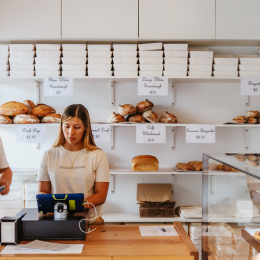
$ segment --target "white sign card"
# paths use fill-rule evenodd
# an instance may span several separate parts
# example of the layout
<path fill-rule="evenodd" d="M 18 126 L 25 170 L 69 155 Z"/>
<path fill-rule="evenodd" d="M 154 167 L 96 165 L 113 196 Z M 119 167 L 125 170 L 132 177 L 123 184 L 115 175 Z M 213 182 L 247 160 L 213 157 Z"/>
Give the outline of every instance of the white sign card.
<path fill-rule="evenodd" d="M 165 124 L 137 124 L 136 127 L 136 143 L 152 143 L 150 144 L 157 143 L 166 143 L 166 128 Z"/>
<path fill-rule="evenodd" d="M 106 124 L 91 124 L 92 132 L 95 142 L 110 142 L 110 125 Z"/>
<path fill-rule="evenodd" d="M 72 96 L 73 94 L 73 77 L 65 77 L 59 76 L 61 77 L 44 77 L 44 96 Z"/>
<path fill-rule="evenodd" d="M 186 128 L 186 143 L 215 143 L 215 125 L 187 125 Z"/>
<path fill-rule="evenodd" d="M 168 79 L 167 77 L 159 76 L 155 77 L 139 76 L 138 79 L 138 95 L 142 95 L 159 96 L 167 96 L 168 94 Z"/>
<path fill-rule="evenodd" d="M 241 95 L 250 96 L 256 96 L 260 95 L 260 77 L 241 77 Z"/>
<path fill-rule="evenodd" d="M 19 143 L 42 143 L 46 142 L 46 125 L 44 124 L 18 124 L 16 127 L 16 142 Z"/>

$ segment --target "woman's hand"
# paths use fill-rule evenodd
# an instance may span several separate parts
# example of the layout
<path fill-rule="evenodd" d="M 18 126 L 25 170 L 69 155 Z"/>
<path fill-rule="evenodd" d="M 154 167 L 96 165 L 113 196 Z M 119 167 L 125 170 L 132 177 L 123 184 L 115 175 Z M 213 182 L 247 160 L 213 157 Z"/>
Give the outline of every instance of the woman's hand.
<path fill-rule="evenodd" d="M 10 168 L 8 167 L 9 168 L 1 169 L 0 176 L 0 187 L 3 186 L 5 186 L 5 189 L 4 190 L 0 192 L 0 195 L 6 195 L 10 192 L 10 188 L 12 180 L 12 172 Z"/>

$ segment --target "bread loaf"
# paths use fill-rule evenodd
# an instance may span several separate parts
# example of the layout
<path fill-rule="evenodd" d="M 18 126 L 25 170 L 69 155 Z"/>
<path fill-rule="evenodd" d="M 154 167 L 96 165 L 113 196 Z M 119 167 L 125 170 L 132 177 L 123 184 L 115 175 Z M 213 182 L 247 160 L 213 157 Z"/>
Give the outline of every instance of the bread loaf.
<path fill-rule="evenodd" d="M 38 104 L 30 110 L 30 114 L 35 116 L 41 118 L 47 115 L 51 114 L 55 114 L 56 112 L 56 110 L 50 106 L 43 104 Z"/>
<path fill-rule="evenodd" d="M 232 122 L 235 123 L 237 123 L 242 124 L 246 122 L 246 117 L 242 116 L 238 116 L 238 117 L 233 118 Z"/>
<path fill-rule="evenodd" d="M 247 111 L 246 113 L 246 117 L 255 117 L 259 116 L 259 111 Z"/>
<path fill-rule="evenodd" d="M 135 114 L 133 115 L 129 115 L 126 120 L 127 122 L 140 123 L 144 123 L 146 122 L 144 118 L 140 115 L 139 114 Z"/>
<path fill-rule="evenodd" d="M 29 112 L 29 108 L 22 103 L 14 101 L 12 101 L 7 103 L 6 103 L 1 106 L 0 109 L 0 115 L 11 116 L 15 116 L 21 114 L 27 114 Z"/>
<path fill-rule="evenodd" d="M 142 113 L 146 111 L 147 110 L 151 110 L 154 106 L 154 104 L 147 99 L 144 101 L 142 101 L 138 103 L 136 107 L 137 109 L 137 113 L 141 114 Z"/>
<path fill-rule="evenodd" d="M 156 115 L 153 111 L 152 113 L 152 110 L 148 110 L 143 113 L 142 114 L 143 118 L 147 120 L 149 122 L 154 123 L 158 123 L 159 121 L 159 117 L 158 119 L 157 113 Z"/>
<path fill-rule="evenodd" d="M 26 101 L 23 101 L 24 106 L 25 104 L 29 109 L 33 109 L 31 108 L 35 107 L 35 105 L 33 101 L 29 100 L 24 100 Z"/>
<path fill-rule="evenodd" d="M 166 110 L 166 112 L 164 112 L 161 116 L 159 121 L 162 123 L 178 123 L 178 120 L 176 116 L 170 113 L 169 114 Z"/>
<path fill-rule="evenodd" d="M 122 116 L 127 116 L 133 114 L 135 114 L 137 110 L 136 107 L 130 104 L 126 104 L 122 105 L 119 105 L 118 113 Z"/>
<path fill-rule="evenodd" d="M 13 120 L 14 124 L 38 124 L 40 121 L 36 116 L 32 115 L 21 114 L 16 116 L 15 116 Z"/>
<path fill-rule="evenodd" d="M 42 118 L 41 122 L 44 123 L 60 123 L 61 119 L 61 115 L 59 114 L 51 114 L 47 115 L 43 118 Z"/>
<path fill-rule="evenodd" d="M 12 124 L 12 119 L 7 116 L 0 116 L 0 124 Z"/>
<path fill-rule="evenodd" d="M 159 163 L 158 159 L 154 156 L 148 155 L 141 155 L 134 157 L 132 160 L 132 170 L 135 171 L 158 171 L 159 167 Z"/>
<path fill-rule="evenodd" d="M 108 121 L 110 123 L 117 123 L 126 122 L 125 118 L 120 115 L 121 114 L 117 114 L 114 112 L 109 116 Z"/>

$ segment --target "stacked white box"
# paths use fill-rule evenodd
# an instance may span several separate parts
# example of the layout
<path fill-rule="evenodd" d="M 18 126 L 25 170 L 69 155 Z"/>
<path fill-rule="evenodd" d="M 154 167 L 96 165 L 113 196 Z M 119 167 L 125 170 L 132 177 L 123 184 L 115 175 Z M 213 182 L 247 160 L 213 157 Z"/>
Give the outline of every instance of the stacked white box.
<path fill-rule="evenodd" d="M 202 256 L 202 233 L 203 228 L 201 223 L 191 223 L 189 226 L 189 235 L 191 239 L 199 253 L 199 258 L 203 257 Z"/>
<path fill-rule="evenodd" d="M 213 76 L 216 77 L 238 77 L 238 57 L 231 55 L 215 55 L 214 57 L 213 72 Z"/>
<path fill-rule="evenodd" d="M 93 77 L 109 77 L 113 75 L 112 66 L 112 57 L 113 53 L 111 50 L 111 45 L 88 45 L 88 76 Z"/>
<path fill-rule="evenodd" d="M 162 76 L 163 74 L 163 44 L 161 43 L 150 43 L 148 44 L 138 44 L 139 52 L 139 67 L 140 71 L 139 72 L 139 76 Z"/>
<path fill-rule="evenodd" d="M 10 56 L 9 60 L 10 66 L 10 76 L 13 77 L 31 77 L 35 75 L 34 72 L 34 66 L 35 48 L 34 44 L 10 44 L 9 46 L 10 52 Z"/>
<path fill-rule="evenodd" d="M 5 77 L 10 75 L 9 68 L 10 70 L 9 63 L 9 59 L 8 61 L 9 55 L 9 46 L 7 45 L 0 45 L 0 77 Z"/>
<path fill-rule="evenodd" d="M 260 56 L 256 55 L 246 55 L 244 56 L 240 56 L 239 59 L 239 76 L 242 77 L 259 77 L 260 75 Z"/>
<path fill-rule="evenodd" d="M 87 76 L 86 75 L 87 67 L 86 62 L 87 64 L 87 57 L 86 44 L 62 44 L 63 53 L 62 62 L 62 76 L 81 77 Z"/>
<path fill-rule="evenodd" d="M 59 44 L 36 44 L 36 54 L 35 63 L 36 76 L 41 77 L 56 76 L 60 76 L 60 62 L 61 50 L 60 52 L 61 45 Z"/>
<path fill-rule="evenodd" d="M 183 77 L 187 76 L 188 64 L 188 44 L 164 44 L 164 56 L 165 54 L 164 63 L 164 69 L 163 73 L 164 76 L 173 77 Z"/>
<path fill-rule="evenodd" d="M 213 54 L 213 51 L 205 50 L 190 50 L 189 66 L 188 76 L 195 77 L 211 77 L 212 75 Z"/>
<path fill-rule="evenodd" d="M 114 76 L 119 77 L 131 77 L 138 76 L 138 68 L 139 70 L 138 59 L 137 44 L 114 44 L 113 47 L 113 60 Z"/>
<path fill-rule="evenodd" d="M 25 208 L 37 208 L 37 205 L 36 196 L 38 193 L 38 182 L 29 181 L 31 182 L 25 182 Z"/>

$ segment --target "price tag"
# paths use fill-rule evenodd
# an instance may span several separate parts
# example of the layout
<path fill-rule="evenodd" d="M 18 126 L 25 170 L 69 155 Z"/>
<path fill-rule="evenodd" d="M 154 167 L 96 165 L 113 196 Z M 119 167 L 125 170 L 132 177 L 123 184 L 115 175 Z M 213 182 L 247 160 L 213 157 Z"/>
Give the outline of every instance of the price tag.
<path fill-rule="evenodd" d="M 44 96 L 72 96 L 73 94 L 73 77 L 44 77 Z"/>
<path fill-rule="evenodd" d="M 215 143 L 215 125 L 189 125 L 187 126 L 186 127 L 186 143 Z"/>
<path fill-rule="evenodd" d="M 95 142 L 110 142 L 110 126 L 106 124 L 91 124 L 92 132 Z"/>
<path fill-rule="evenodd" d="M 166 143 L 166 128 L 165 124 L 137 124 L 136 127 L 136 143 L 152 143 L 150 144 L 157 143 Z"/>
<path fill-rule="evenodd" d="M 161 76 L 155 77 L 151 77 L 139 76 L 138 79 L 138 95 L 142 95 L 161 96 L 167 96 L 168 94 L 168 78 L 166 77 Z"/>
<path fill-rule="evenodd" d="M 241 77 L 241 95 L 252 96 L 256 96 L 260 95 L 260 78 L 258 77 Z"/>
<path fill-rule="evenodd" d="M 16 142 L 19 143 L 42 143 L 46 142 L 46 125 L 42 124 L 21 124 L 16 126 Z"/>

